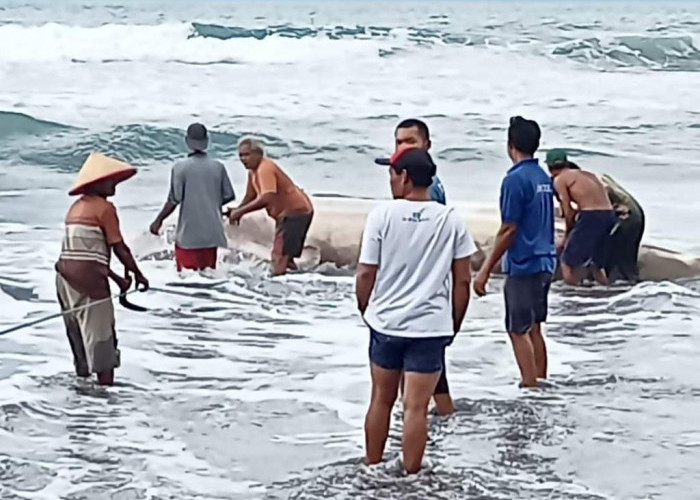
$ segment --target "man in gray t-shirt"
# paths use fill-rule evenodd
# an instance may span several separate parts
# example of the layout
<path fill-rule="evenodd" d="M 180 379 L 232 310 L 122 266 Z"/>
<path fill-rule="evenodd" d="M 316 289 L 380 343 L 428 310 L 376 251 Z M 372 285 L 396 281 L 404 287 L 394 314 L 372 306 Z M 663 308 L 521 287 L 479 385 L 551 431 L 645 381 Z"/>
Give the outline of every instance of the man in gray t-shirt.
<path fill-rule="evenodd" d="M 172 170 L 169 196 L 163 208 L 150 228 L 152 234 L 158 235 L 165 219 L 171 215 L 176 207 L 180 206 L 180 210 L 175 243 L 175 255 L 178 272 L 184 269 L 198 270 L 216 267 L 218 247 L 227 247 L 222 220 L 222 206 L 234 200 L 235 196 L 231 182 L 223 164 L 207 156 L 208 136 L 205 126 L 195 122 L 187 128 L 186 143 L 192 151 L 187 158 L 176 163 Z"/>

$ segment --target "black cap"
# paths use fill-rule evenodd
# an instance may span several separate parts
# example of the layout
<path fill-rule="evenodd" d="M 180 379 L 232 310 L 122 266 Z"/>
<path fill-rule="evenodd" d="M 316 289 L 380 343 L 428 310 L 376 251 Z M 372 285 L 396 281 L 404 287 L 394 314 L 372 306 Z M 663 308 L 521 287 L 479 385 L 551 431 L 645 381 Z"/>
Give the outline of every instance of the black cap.
<path fill-rule="evenodd" d="M 380 165 L 389 165 L 397 171 L 400 172 L 405 170 L 415 186 L 420 187 L 429 187 L 431 184 L 436 173 L 437 168 L 428 151 L 415 147 L 406 147 L 398 149 L 391 158 L 385 159 L 378 159 L 374 162 Z"/>
<path fill-rule="evenodd" d="M 208 146 L 208 133 L 206 127 L 200 123 L 192 123 L 187 129 L 186 142 L 189 148 L 195 151 L 199 151 L 204 152 Z"/>

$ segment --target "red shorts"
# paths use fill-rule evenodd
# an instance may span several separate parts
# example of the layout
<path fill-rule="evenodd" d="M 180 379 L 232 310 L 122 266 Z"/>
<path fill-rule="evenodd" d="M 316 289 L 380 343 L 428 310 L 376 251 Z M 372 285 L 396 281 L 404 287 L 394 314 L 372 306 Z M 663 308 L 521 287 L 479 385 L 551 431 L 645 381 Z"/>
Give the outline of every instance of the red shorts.
<path fill-rule="evenodd" d="M 176 246 L 175 249 L 175 259 L 178 272 L 183 270 L 181 269 L 197 270 L 201 270 L 209 268 L 216 269 L 217 259 L 217 248 L 197 249 L 183 249 Z"/>

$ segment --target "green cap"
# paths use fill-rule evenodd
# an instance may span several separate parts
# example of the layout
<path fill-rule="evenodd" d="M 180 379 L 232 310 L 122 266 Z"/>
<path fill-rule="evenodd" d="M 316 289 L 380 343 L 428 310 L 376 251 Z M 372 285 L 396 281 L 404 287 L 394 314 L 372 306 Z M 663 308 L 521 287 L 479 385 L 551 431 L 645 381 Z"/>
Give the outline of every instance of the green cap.
<path fill-rule="evenodd" d="M 553 149 L 547 152 L 545 163 L 550 166 L 568 161 L 567 154 L 565 150 L 561 149 Z"/>

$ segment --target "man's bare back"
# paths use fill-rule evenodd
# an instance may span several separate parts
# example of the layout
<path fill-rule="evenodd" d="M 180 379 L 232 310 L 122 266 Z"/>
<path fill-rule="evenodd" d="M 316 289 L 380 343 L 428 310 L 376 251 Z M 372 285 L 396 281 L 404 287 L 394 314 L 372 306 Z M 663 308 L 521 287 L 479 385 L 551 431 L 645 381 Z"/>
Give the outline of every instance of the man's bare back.
<path fill-rule="evenodd" d="M 612 210 L 612 205 L 608 197 L 606 189 L 604 185 L 595 174 L 586 171 L 573 169 L 565 169 L 554 180 L 555 187 L 562 199 L 563 204 L 567 198 L 570 203 L 575 203 L 578 211 L 605 210 Z"/>

